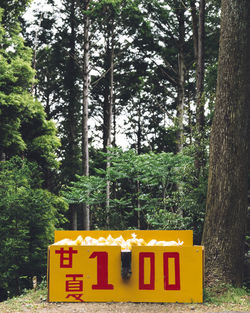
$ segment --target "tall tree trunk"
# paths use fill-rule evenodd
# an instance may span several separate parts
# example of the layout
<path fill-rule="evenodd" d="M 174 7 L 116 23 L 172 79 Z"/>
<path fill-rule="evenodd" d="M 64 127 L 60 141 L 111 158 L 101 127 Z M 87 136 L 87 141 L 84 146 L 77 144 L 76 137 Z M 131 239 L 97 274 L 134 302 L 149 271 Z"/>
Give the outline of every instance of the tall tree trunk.
<path fill-rule="evenodd" d="M 90 82 L 89 73 L 89 30 L 90 23 L 89 18 L 87 14 L 85 14 L 84 19 L 84 51 L 83 74 L 83 107 L 82 130 L 82 163 L 83 175 L 89 176 L 89 159 L 88 138 L 88 114 L 89 92 L 89 86 Z M 86 202 L 83 206 L 83 229 L 88 230 L 90 229 L 89 206 Z M 90 0 L 84 0 L 84 10 L 87 11 Z"/>
<path fill-rule="evenodd" d="M 198 53 L 198 19 L 196 7 L 195 2 L 196 4 L 196 0 L 190 0 L 191 13 L 192 17 L 192 21 L 193 37 L 194 56 L 195 65 L 196 63 L 197 65 Z"/>
<path fill-rule="evenodd" d="M 139 156 L 142 152 L 142 119 L 141 100 L 139 99 L 137 115 L 138 119 L 137 126 L 137 153 Z"/>
<path fill-rule="evenodd" d="M 117 115 L 116 109 L 114 95 L 113 98 L 113 109 L 112 111 L 113 115 L 112 113 L 113 117 L 113 135 L 112 146 L 115 147 L 117 146 L 116 142 L 117 130 L 117 120 L 116 113 Z"/>
<path fill-rule="evenodd" d="M 78 222 L 77 224 L 78 218 L 77 212 L 78 210 L 77 205 L 71 204 L 70 207 L 71 212 L 72 216 L 72 228 L 73 230 L 77 230 L 78 226 Z"/>
<path fill-rule="evenodd" d="M 185 81 L 185 73 L 184 54 L 185 32 L 184 15 L 185 9 L 183 4 L 182 3 L 182 7 L 177 9 L 177 15 L 179 22 L 179 44 L 178 50 L 179 48 L 178 61 L 178 80 L 177 78 L 178 85 L 177 94 L 178 92 L 177 99 L 177 130 L 178 128 L 177 135 L 177 144 L 178 152 L 181 152 L 183 148 L 184 138 L 184 130 L 183 121 L 184 111 Z"/>
<path fill-rule="evenodd" d="M 114 23 L 111 19 L 111 26 L 109 34 L 109 37 L 107 41 L 107 57 L 108 55 L 107 63 L 108 67 L 107 71 L 108 75 L 107 95 L 106 100 L 104 104 L 104 151 L 107 152 L 109 147 L 111 147 L 112 120 L 113 109 L 114 95 Z M 110 181 L 111 180 L 107 179 L 106 186 L 106 226 L 108 230 L 110 227 L 110 198 L 111 190 Z M 110 163 L 110 158 L 111 157 L 107 156 L 106 165 L 106 172 L 109 173 Z"/>
<path fill-rule="evenodd" d="M 137 113 L 138 118 L 137 129 L 137 153 L 139 156 L 142 152 L 142 115 L 141 100 L 139 96 L 138 110 Z M 141 229 L 141 219 L 142 215 L 141 208 L 141 202 L 139 197 L 141 192 L 141 186 L 139 180 L 136 181 L 137 191 L 137 209 L 138 207 L 137 216 L 137 228 L 140 229 Z"/>
<path fill-rule="evenodd" d="M 193 99 L 193 96 L 191 91 L 189 88 L 187 95 L 187 108 L 188 126 L 188 132 L 189 144 L 192 145 L 193 143 L 193 113 L 191 107 Z M 189 72 L 188 74 L 187 72 L 187 79 L 189 85 L 190 79 Z"/>
<path fill-rule="evenodd" d="M 205 120 L 204 113 L 204 102 L 203 98 L 204 86 L 204 73 L 205 69 L 204 52 L 205 28 L 205 0 L 200 0 L 199 13 L 198 41 L 198 53 L 197 57 L 196 78 L 196 147 L 195 166 L 199 177 L 201 170 L 205 165 L 205 156 L 204 135 Z"/>
<path fill-rule="evenodd" d="M 38 41 L 38 33 L 41 26 L 41 24 L 43 17 L 44 13 L 41 13 L 40 16 L 39 21 L 38 28 L 35 33 L 34 43 L 33 52 L 32 67 L 36 72 L 37 66 L 37 59 Z M 36 92 L 35 84 L 35 80 L 32 81 L 31 92 L 34 97 Z M 35 76 L 34 78 L 36 78 Z"/>
<path fill-rule="evenodd" d="M 110 38 L 107 39 L 106 64 L 106 78 L 105 76 L 106 82 L 105 87 L 104 102 L 103 119 L 104 117 L 103 128 L 103 148 L 106 153 L 107 149 L 107 148 L 111 146 L 111 135 L 112 125 L 113 103 L 113 88 L 114 66 L 114 45 L 113 30 L 110 30 L 109 35 Z"/>
<path fill-rule="evenodd" d="M 141 190 L 140 181 L 138 180 L 136 181 L 137 187 L 137 210 L 138 208 L 137 215 L 137 228 L 140 229 L 141 229 L 141 204 L 139 196 L 140 196 Z"/>
<path fill-rule="evenodd" d="M 249 154 L 250 88 L 249 74 L 250 70 L 250 0 L 222 0 L 221 15 L 221 27 L 216 102 L 211 134 L 210 149 L 210 164 L 207 199 L 206 216 L 202 241 L 205 246 L 205 266 L 207 283 L 215 284 L 219 281 L 238 285 L 242 284 L 243 274 L 244 240 L 247 211 L 247 202 Z"/>
<path fill-rule="evenodd" d="M 0 151 L 0 161 L 6 161 L 6 154 L 5 153 Z"/>
<path fill-rule="evenodd" d="M 69 39 L 69 44 L 70 48 L 69 57 L 66 68 L 67 74 L 64 80 L 64 86 L 67 91 L 67 98 L 66 117 L 64 125 L 65 133 L 68 138 L 62 143 L 65 144 L 65 155 L 64 162 L 62 167 L 65 172 L 66 179 L 69 181 L 74 179 L 75 172 L 78 170 L 79 163 L 78 137 L 79 133 L 78 124 L 78 119 L 79 115 L 77 114 L 79 109 L 78 94 L 76 86 L 77 66 L 75 61 L 76 49 L 76 2 L 72 0 L 69 8 L 70 12 L 69 19 L 70 30 Z M 77 205 L 70 205 L 71 214 L 72 222 L 72 229 L 77 230 Z M 68 165 L 71 161 L 71 170 Z"/>

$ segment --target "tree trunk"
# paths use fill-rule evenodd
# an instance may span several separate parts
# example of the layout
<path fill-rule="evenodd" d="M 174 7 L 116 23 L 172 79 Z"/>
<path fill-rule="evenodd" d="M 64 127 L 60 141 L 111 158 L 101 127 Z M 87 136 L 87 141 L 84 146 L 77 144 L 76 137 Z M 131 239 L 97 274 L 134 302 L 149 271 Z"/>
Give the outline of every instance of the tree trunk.
<path fill-rule="evenodd" d="M 72 213 L 71 212 L 72 216 L 72 228 L 73 230 L 77 230 L 78 226 L 77 219 L 78 221 L 77 209 L 77 205 L 71 204 L 70 207 L 70 209 Z"/>
<path fill-rule="evenodd" d="M 114 95 L 114 27 L 112 19 L 111 22 L 111 28 L 109 32 L 109 37 L 107 41 L 107 63 L 108 67 L 107 71 L 108 75 L 107 95 L 106 100 L 104 104 L 104 151 L 107 152 L 109 147 L 111 147 L 112 120 L 113 109 Z M 110 227 L 110 196 L 111 192 L 110 181 L 111 180 L 107 179 L 106 186 L 106 226 L 108 230 Z M 111 157 L 107 156 L 106 169 L 106 173 L 110 172 L 109 171 L 110 165 L 110 158 Z"/>
<path fill-rule="evenodd" d="M 196 78 L 196 137 L 196 148 L 195 163 L 195 167 L 197 171 L 197 175 L 199 176 L 202 169 L 205 165 L 205 156 L 204 135 L 205 120 L 204 113 L 204 102 L 203 98 L 204 86 L 204 73 L 205 69 L 204 54 L 205 27 L 205 0 L 200 0 L 199 13 L 198 41 L 198 53 L 197 57 Z"/>
<path fill-rule="evenodd" d="M 198 55 L 197 62 L 196 83 L 196 97 L 197 111 L 196 115 L 197 121 L 197 128 L 199 132 L 203 132 L 204 130 L 204 104 L 202 100 L 202 97 L 204 89 L 204 51 L 205 29 L 205 0 L 200 0 L 199 15 L 198 39 Z"/>
<path fill-rule="evenodd" d="M 221 17 L 221 29 L 218 73 L 215 111 L 212 126 L 210 148 L 210 164 L 207 199 L 206 216 L 202 241 L 205 246 L 205 261 L 206 279 L 208 283 L 213 284 L 224 282 L 238 285 L 242 284 L 243 274 L 244 240 L 246 224 L 249 157 L 250 83 L 249 75 L 250 71 L 250 0 L 222 0 Z"/>
<path fill-rule="evenodd" d="M 106 153 L 107 149 L 107 148 L 111 146 L 111 132 L 112 126 L 113 92 L 113 86 L 114 64 L 114 56 L 113 35 L 113 30 L 111 30 L 110 33 L 110 38 L 107 39 L 107 44 L 106 59 L 107 57 L 106 66 L 106 82 L 105 86 L 104 103 L 104 107 L 103 116 L 104 120 L 103 127 L 103 148 Z"/>
<path fill-rule="evenodd" d="M 138 119 L 137 124 L 137 153 L 139 156 L 142 152 L 142 127 L 143 129 L 142 122 L 142 114 L 141 103 L 141 99 L 139 99 L 137 114 Z"/>
<path fill-rule="evenodd" d="M 184 128 L 183 123 L 184 109 L 185 83 L 185 75 L 184 52 L 185 32 L 184 15 L 185 8 L 183 6 L 177 10 L 177 14 L 179 22 L 179 45 L 178 50 L 179 48 L 178 61 L 178 85 L 177 94 L 178 92 L 177 99 L 177 130 L 178 128 L 177 135 L 177 144 L 178 152 L 181 152 L 183 148 L 184 138 Z"/>
<path fill-rule="evenodd" d="M 0 161 L 6 161 L 6 154 L 5 153 L 0 151 Z"/>
<path fill-rule="evenodd" d="M 138 208 L 137 215 L 137 228 L 140 229 L 141 229 L 141 206 L 140 197 L 139 199 L 141 192 L 141 188 L 139 180 L 136 181 L 137 187 L 137 210 Z"/>
<path fill-rule="evenodd" d="M 37 63 L 37 58 L 38 42 L 38 33 L 41 26 L 41 24 L 43 17 L 44 13 L 41 13 L 40 16 L 39 21 L 38 28 L 35 33 L 34 43 L 32 64 L 32 68 L 36 71 Z M 32 95 L 35 96 L 35 81 L 36 75 L 33 80 L 32 82 L 31 91 Z"/>
<path fill-rule="evenodd" d="M 117 128 L 117 123 L 116 116 L 117 112 L 116 111 L 115 100 L 113 96 L 113 111 L 112 109 L 113 117 L 113 135 L 112 146 L 115 147 L 117 146 L 116 142 Z"/>
<path fill-rule="evenodd" d="M 195 4 L 195 0 L 190 0 L 191 13 L 192 17 L 192 22 L 193 34 L 193 38 L 194 56 L 195 64 L 197 64 L 198 54 L 198 20 L 196 8 Z"/>
<path fill-rule="evenodd" d="M 193 143 L 193 114 L 191 106 L 192 106 L 193 96 L 190 89 L 188 89 L 187 97 L 186 100 L 187 104 L 187 108 L 188 126 L 188 133 L 189 145 L 192 145 Z M 190 80 L 190 76 L 188 72 L 187 73 L 187 81 L 189 85 Z"/>
<path fill-rule="evenodd" d="M 67 62 L 66 68 L 67 74 L 64 80 L 64 86 L 67 91 L 67 99 L 66 116 L 64 124 L 65 133 L 66 133 L 63 143 L 65 146 L 65 155 L 64 160 L 62 166 L 62 170 L 68 182 L 74 179 L 74 176 L 77 170 L 79 171 L 79 158 L 78 137 L 80 129 L 78 129 L 78 119 L 81 117 L 78 113 L 80 106 L 78 100 L 78 94 L 76 86 L 77 76 L 77 66 L 75 61 L 76 49 L 76 27 L 77 27 L 75 19 L 76 19 L 76 2 L 71 0 L 69 8 L 70 11 L 69 16 L 69 24 L 70 28 L 69 41 L 70 45 L 69 58 Z M 71 216 L 72 220 L 72 229 L 77 231 L 78 219 L 77 212 L 78 210 L 76 205 L 70 205 Z M 69 170 L 69 163 L 71 164 L 71 168 Z"/>
<path fill-rule="evenodd" d="M 83 107 L 82 130 L 82 161 L 83 175 L 89 176 L 89 161 L 88 138 L 88 113 L 89 91 L 89 85 L 90 83 L 89 72 L 89 18 L 85 13 L 84 20 L 84 50 L 83 79 Z M 90 228 L 89 206 L 86 202 L 83 205 L 83 230 L 89 230 Z M 84 0 L 84 10 L 88 9 L 89 0 Z"/>

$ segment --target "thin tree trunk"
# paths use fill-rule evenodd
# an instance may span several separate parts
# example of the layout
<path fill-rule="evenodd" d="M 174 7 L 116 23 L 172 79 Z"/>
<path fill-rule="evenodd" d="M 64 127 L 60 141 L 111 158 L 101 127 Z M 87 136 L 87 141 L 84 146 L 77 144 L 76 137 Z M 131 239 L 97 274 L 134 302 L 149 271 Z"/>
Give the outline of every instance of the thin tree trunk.
<path fill-rule="evenodd" d="M 76 65 L 75 61 L 76 47 L 76 24 L 75 20 L 76 10 L 76 2 L 71 0 L 70 5 L 70 34 L 69 38 L 70 44 L 70 57 L 67 66 L 67 76 L 64 81 L 65 87 L 68 92 L 67 119 L 68 120 L 65 125 L 65 129 L 70 139 L 67 144 L 67 152 L 65 156 L 66 164 L 70 158 L 73 169 L 76 170 L 76 165 L 78 161 L 78 155 L 77 128 L 76 113 L 78 109 L 78 105 L 77 92 L 75 87 L 76 79 Z M 71 214 L 72 222 L 72 229 L 77 231 L 78 223 L 78 210 L 77 205 L 72 204 L 74 205 L 70 205 Z M 68 172 L 68 179 L 73 179 L 72 173 Z"/>
<path fill-rule="evenodd" d="M 40 28 L 43 17 L 43 14 L 45 13 L 41 13 L 39 21 L 39 23 L 38 27 L 39 27 L 35 33 L 34 43 L 34 47 L 33 51 L 34 49 L 32 64 L 32 68 L 36 71 L 37 62 L 37 58 L 38 42 L 38 36 L 39 28 Z M 35 80 L 32 81 L 31 92 L 34 97 L 35 95 Z"/>
<path fill-rule="evenodd" d="M 85 14 L 84 19 L 84 49 L 83 78 L 83 107 L 82 130 L 82 161 L 83 175 L 89 176 L 89 160 L 88 139 L 88 114 L 89 92 L 89 86 L 90 82 L 89 73 L 89 27 L 90 23 L 88 15 Z M 89 205 L 85 202 L 83 205 L 83 229 L 87 230 L 91 229 L 90 228 Z M 88 10 L 89 0 L 84 0 L 84 10 Z"/>
<path fill-rule="evenodd" d="M 109 52 L 110 69 L 109 74 L 109 98 L 107 111 L 107 123 L 106 128 L 107 126 L 106 133 L 107 137 L 106 139 L 107 149 L 112 146 L 111 145 L 112 121 L 113 106 L 114 98 L 114 26 L 112 22 L 111 31 L 111 40 Z M 110 181 L 108 178 L 106 188 L 106 221 L 107 227 L 109 230 L 110 226 L 110 196 L 111 192 Z M 110 158 L 108 155 L 107 159 L 106 170 L 107 174 L 109 172 L 110 164 Z"/>
<path fill-rule="evenodd" d="M 189 144 L 192 145 L 193 143 L 193 115 L 191 107 L 191 103 L 193 98 L 189 89 L 187 96 L 187 108 L 188 124 L 188 130 Z M 187 78 L 188 84 L 189 82 L 189 74 Z"/>
<path fill-rule="evenodd" d="M 177 144 L 178 152 L 180 152 L 183 150 L 184 136 L 184 127 L 183 125 L 184 109 L 184 63 L 183 54 L 179 53 L 179 70 L 178 89 L 178 97 L 177 102 L 178 100 L 177 115 L 177 120 L 178 126 L 177 124 L 178 129 L 177 134 Z"/>
<path fill-rule="evenodd" d="M 141 112 L 141 101 L 139 98 L 138 110 L 137 115 L 138 113 L 138 120 L 137 139 L 137 154 L 140 155 L 142 151 L 142 132 L 141 117 L 142 113 Z M 139 197 L 141 190 L 140 183 L 137 179 L 136 183 L 137 185 L 137 209 L 138 207 L 137 216 L 137 225 L 138 229 L 141 229 L 141 210 L 140 212 L 141 207 L 141 203 Z"/>
<path fill-rule="evenodd" d="M 200 0 L 199 15 L 198 41 L 198 50 L 197 69 L 196 90 L 197 115 L 197 127 L 199 132 L 203 132 L 204 130 L 204 104 L 202 100 L 202 97 L 204 89 L 204 82 L 205 62 L 204 58 L 205 50 L 204 52 L 205 30 L 205 0 Z"/>
<path fill-rule="evenodd" d="M 137 113 L 138 117 L 138 121 L 137 126 L 138 124 L 137 133 L 137 151 L 138 155 L 140 155 L 142 151 L 141 152 L 142 146 L 142 127 L 141 122 L 142 124 L 141 119 L 142 121 L 141 116 L 142 116 L 141 107 L 141 102 L 140 102 L 141 100 L 139 99 L 138 109 Z"/>
<path fill-rule="evenodd" d="M 192 21 L 193 37 L 194 56 L 195 64 L 197 64 L 198 54 L 198 19 L 197 12 L 195 4 L 196 1 L 194 0 L 190 0 L 191 13 L 192 17 Z"/>
<path fill-rule="evenodd" d="M 177 144 L 178 152 L 181 152 L 183 148 L 184 138 L 183 115 L 184 117 L 184 105 L 185 87 L 184 89 L 185 83 L 185 74 L 184 53 L 185 29 L 184 20 L 184 7 L 177 9 L 177 13 L 179 22 L 179 44 L 178 65 L 178 88 L 177 93 L 178 91 L 177 102 L 177 129 L 178 127 L 177 136 Z"/>
<path fill-rule="evenodd" d="M 138 208 L 137 215 L 137 228 L 140 229 L 141 229 L 141 203 L 139 198 L 141 191 L 140 183 L 139 180 L 136 181 L 137 185 L 137 210 Z"/>
<path fill-rule="evenodd" d="M 112 121 L 113 107 L 113 91 L 114 69 L 114 45 L 113 30 L 110 31 L 111 41 L 108 37 L 107 44 L 107 62 L 106 66 L 107 78 L 106 88 L 104 98 L 104 115 L 103 136 L 103 148 L 106 153 L 107 149 L 107 148 L 111 146 Z"/>
<path fill-rule="evenodd" d="M 77 206 L 73 204 L 69 206 L 71 207 L 70 208 L 72 213 L 72 228 L 73 230 L 77 230 L 78 227 L 77 222 L 78 218 L 77 213 Z"/>
<path fill-rule="evenodd" d="M 0 152 L 0 161 L 6 161 L 6 154 L 4 152 Z"/>
<path fill-rule="evenodd" d="M 115 100 L 113 96 L 113 135 L 112 146 L 114 147 L 118 146 L 116 144 L 117 127 L 116 114 Z"/>
<path fill-rule="evenodd" d="M 195 166 L 199 177 L 199 175 L 202 169 L 205 165 L 205 157 L 204 134 L 205 121 L 204 112 L 204 101 L 203 97 L 204 87 L 204 76 L 205 68 L 204 51 L 205 29 L 205 0 L 200 0 L 199 13 L 198 41 L 198 53 L 196 75 L 196 134 L 196 143 L 197 149 L 196 147 Z"/>
<path fill-rule="evenodd" d="M 222 0 L 221 17 L 221 29 L 215 110 L 212 127 L 210 143 L 210 163 L 205 224 L 202 241 L 205 246 L 205 266 L 207 282 L 214 285 L 220 282 L 224 282 L 237 285 L 242 283 L 243 275 L 244 239 L 246 227 L 249 159 L 250 84 L 249 76 L 250 68 L 250 0 Z"/>

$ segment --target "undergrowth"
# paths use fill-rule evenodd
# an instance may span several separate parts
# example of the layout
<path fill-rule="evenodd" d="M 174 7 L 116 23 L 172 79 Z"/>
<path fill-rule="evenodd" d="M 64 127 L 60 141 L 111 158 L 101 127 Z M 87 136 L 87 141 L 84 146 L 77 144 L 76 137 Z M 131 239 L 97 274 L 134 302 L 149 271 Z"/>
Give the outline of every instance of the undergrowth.
<path fill-rule="evenodd" d="M 204 293 L 204 303 L 211 304 L 219 305 L 223 304 L 228 303 L 243 305 L 247 304 L 247 301 L 249 301 L 249 291 L 246 287 L 238 288 L 231 286 L 233 285 L 224 284 L 220 284 L 215 287 L 213 287 L 205 288 Z"/>

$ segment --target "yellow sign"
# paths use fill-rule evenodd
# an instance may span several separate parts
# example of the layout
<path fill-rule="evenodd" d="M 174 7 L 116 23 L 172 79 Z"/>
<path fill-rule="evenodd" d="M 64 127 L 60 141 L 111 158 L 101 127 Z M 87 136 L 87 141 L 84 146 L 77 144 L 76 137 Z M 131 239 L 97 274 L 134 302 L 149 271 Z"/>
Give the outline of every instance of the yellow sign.
<path fill-rule="evenodd" d="M 121 231 L 98 230 L 94 231 L 55 231 L 55 243 L 63 239 L 67 238 L 75 240 L 79 235 L 83 237 L 90 236 L 96 239 L 100 237 L 106 237 L 111 234 L 113 238 L 119 237 L 121 234 L 125 240 L 129 239 L 134 233 L 138 238 L 142 238 L 147 242 L 153 239 L 159 240 L 172 241 L 179 241 L 177 240 L 183 241 L 183 245 L 192 246 L 193 244 L 193 232 L 190 230 L 149 230 L 125 230 Z"/>
<path fill-rule="evenodd" d="M 173 239 L 177 238 L 184 241 L 183 246 L 133 246 L 131 254 L 131 264 L 130 273 L 125 279 L 122 275 L 121 255 L 128 252 L 121 252 L 121 247 L 117 246 L 65 246 L 53 245 L 49 247 L 48 258 L 48 265 L 49 301 L 54 302 L 125 302 L 129 301 L 134 302 L 203 302 L 203 247 L 199 246 L 185 245 L 184 236 L 190 237 L 190 232 L 187 233 L 174 231 L 175 235 Z M 147 234 L 145 239 L 154 238 L 163 240 L 170 238 L 163 232 L 159 231 L 152 234 L 151 231 L 142 231 L 138 233 L 138 237 L 145 238 L 142 234 Z M 105 237 L 106 233 L 92 231 L 84 234 L 84 236 L 90 235 L 96 239 L 99 235 Z M 125 238 L 130 236 L 130 233 L 126 234 L 122 231 L 115 233 L 111 232 L 106 232 L 114 237 L 121 234 Z M 75 239 L 79 234 L 83 235 L 83 232 L 75 232 L 70 236 L 63 236 L 65 237 Z M 56 241 L 63 238 L 56 236 Z"/>

